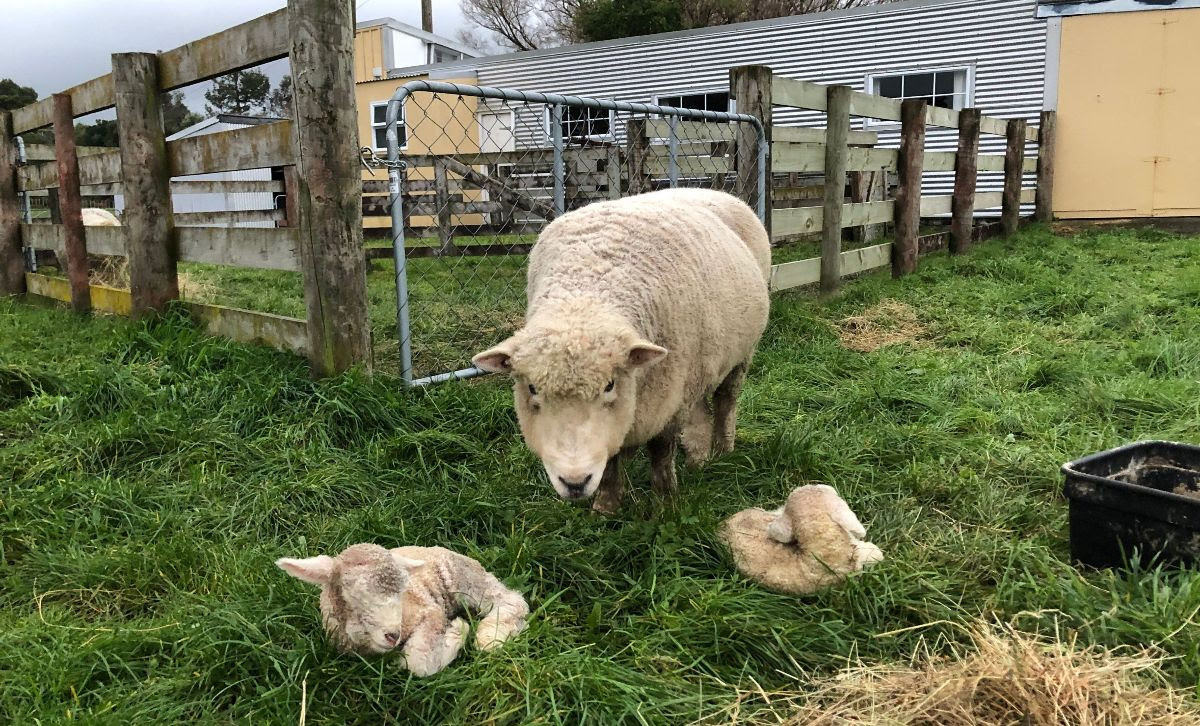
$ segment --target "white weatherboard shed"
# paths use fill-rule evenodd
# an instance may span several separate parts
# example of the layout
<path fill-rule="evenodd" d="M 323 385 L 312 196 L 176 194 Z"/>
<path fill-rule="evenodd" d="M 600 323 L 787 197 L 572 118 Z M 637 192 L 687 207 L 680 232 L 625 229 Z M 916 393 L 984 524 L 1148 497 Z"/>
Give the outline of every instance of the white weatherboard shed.
<path fill-rule="evenodd" d="M 727 98 L 730 68 L 741 65 L 768 64 L 776 74 L 826 84 L 844 84 L 861 91 L 896 96 L 933 96 L 937 104 L 955 108 L 978 107 L 988 116 L 1036 120 L 1043 107 L 1048 24 L 1037 16 L 1037 0 L 904 0 L 885 4 L 670 33 L 620 39 L 393 70 L 393 77 L 429 73 L 431 78 L 475 74 L 479 85 L 723 110 L 733 107 Z M 540 108 L 530 107 L 526 116 L 513 119 L 517 146 L 548 146 L 548 130 Z M 777 125 L 824 125 L 823 114 L 776 107 L 774 117 Z M 855 120 L 853 126 L 879 132 L 880 146 L 897 147 L 899 124 Z M 956 130 L 928 128 L 927 150 L 954 150 L 958 142 Z M 927 173 L 927 193 L 949 193 L 953 186 L 952 173 Z M 622 140 L 620 124 L 606 125 L 603 117 L 593 123 L 596 136 Z M 982 172 L 979 191 L 1000 191 L 1002 172 Z M 1004 140 L 996 135 L 981 138 L 981 153 L 1003 153 Z"/>
<path fill-rule="evenodd" d="M 182 193 L 172 190 L 172 205 L 174 213 L 270 210 L 275 207 L 274 194 L 267 192 Z M 270 117 L 247 116 L 232 114 L 218 114 L 179 131 L 167 137 L 168 141 L 280 121 L 281 119 Z M 171 181 L 271 181 L 273 171 L 269 168 L 255 169 L 201 174 L 182 177 L 174 177 Z M 270 228 L 276 226 L 274 221 L 240 221 L 202 224 L 187 223 L 187 226 L 216 227 L 251 227 Z M 118 211 L 124 210 L 123 195 L 114 195 L 114 205 Z"/>

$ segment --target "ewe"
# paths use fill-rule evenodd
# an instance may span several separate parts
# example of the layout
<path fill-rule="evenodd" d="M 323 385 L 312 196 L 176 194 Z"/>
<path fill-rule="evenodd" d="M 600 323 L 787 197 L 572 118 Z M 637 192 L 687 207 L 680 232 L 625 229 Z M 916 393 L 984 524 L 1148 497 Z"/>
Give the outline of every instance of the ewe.
<path fill-rule="evenodd" d="M 874 544 L 864 541 L 867 532 L 847 504 L 828 485 L 809 485 L 797 488 L 791 493 L 783 506 L 771 512 L 756 508 L 741 511 L 726 520 L 719 531 L 720 536 L 731 548 L 737 568 L 746 576 L 773 590 L 800 595 L 807 594 L 842 580 L 847 574 L 861 570 L 883 559 L 883 554 Z"/>
<path fill-rule="evenodd" d="M 506 587 L 476 561 L 440 547 L 401 547 L 390 550 L 374 544 L 355 544 L 335 557 L 320 556 L 303 559 L 278 559 L 276 564 L 294 577 L 321 587 L 320 607 L 326 632 L 339 650 L 367 655 L 402 650 L 407 668 L 418 676 L 429 676 L 443 669 L 458 655 L 468 635 L 469 625 L 460 615 L 464 610 L 483 616 L 477 627 L 476 647 L 489 651 L 525 629 L 529 609 L 521 594 Z"/>
<path fill-rule="evenodd" d="M 619 455 L 646 444 L 651 460 L 653 489 L 666 496 L 677 488 L 673 457 L 680 438 L 690 464 L 733 449 L 737 399 L 748 365 L 768 319 L 770 251 L 768 235 L 752 209 L 730 194 L 707 190 L 677 188 L 591 205 L 561 216 L 544 229 L 528 260 L 526 325 L 507 340 L 473 358 L 479 369 L 513 375 L 516 413 L 527 445 L 540 457 L 553 488 L 565 499 L 596 497 L 593 507 L 602 512 L 615 511 L 622 497 Z"/>

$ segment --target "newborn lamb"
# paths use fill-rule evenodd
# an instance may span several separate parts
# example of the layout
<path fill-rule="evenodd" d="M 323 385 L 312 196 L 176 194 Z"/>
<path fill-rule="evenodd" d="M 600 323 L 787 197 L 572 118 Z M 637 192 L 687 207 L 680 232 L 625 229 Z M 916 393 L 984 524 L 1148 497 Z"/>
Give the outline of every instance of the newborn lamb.
<path fill-rule="evenodd" d="M 737 568 L 746 576 L 773 590 L 799 595 L 808 594 L 842 580 L 847 574 L 861 570 L 883 559 L 882 552 L 874 544 L 864 541 L 866 531 L 854 514 L 832 487 L 825 485 L 810 485 L 794 489 L 783 506 L 772 512 L 756 508 L 744 510 L 728 518 L 718 534 L 731 548 Z"/>
<path fill-rule="evenodd" d="M 493 649 L 524 629 L 529 609 L 523 597 L 503 584 L 476 561 L 441 547 L 400 547 L 389 550 L 376 544 L 353 544 L 336 557 L 320 556 L 303 559 L 280 558 L 276 564 L 294 577 L 321 586 L 320 607 L 326 632 L 338 650 L 369 655 L 402 650 L 407 668 L 418 676 L 429 676 L 443 669 L 457 656 L 468 637 L 469 625 L 460 615 L 464 611 L 483 616 L 477 627 L 476 644 L 482 650 Z"/>

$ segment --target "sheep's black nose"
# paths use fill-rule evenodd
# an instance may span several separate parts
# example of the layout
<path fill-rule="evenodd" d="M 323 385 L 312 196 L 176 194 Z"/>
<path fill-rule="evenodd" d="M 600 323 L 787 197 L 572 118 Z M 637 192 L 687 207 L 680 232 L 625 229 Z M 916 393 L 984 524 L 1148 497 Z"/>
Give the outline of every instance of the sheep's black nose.
<path fill-rule="evenodd" d="M 394 647 L 398 642 L 400 637 L 399 633 L 389 632 L 384 634 L 384 638 L 388 645 Z"/>
<path fill-rule="evenodd" d="M 573 482 L 565 478 L 560 476 L 559 479 L 566 489 L 569 497 L 576 498 L 583 496 L 585 488 L 592 479 L 592 475 L 588 474 L 581 480 Z"/>

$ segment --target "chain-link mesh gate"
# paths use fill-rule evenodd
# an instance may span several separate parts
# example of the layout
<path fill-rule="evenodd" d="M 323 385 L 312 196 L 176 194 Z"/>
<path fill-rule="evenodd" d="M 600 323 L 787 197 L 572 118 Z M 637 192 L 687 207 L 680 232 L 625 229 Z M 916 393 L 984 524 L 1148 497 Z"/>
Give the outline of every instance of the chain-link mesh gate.
<path fill-rule="evenodd" d="M 761 122 L 749 115 L 415 80 L 398 89 L 372 131 L 386 136 L 393 257 L 396 267 L 399 366 L 405 382 L 415 385 L 474 376 L 481 372 L 469 366 L 470 356 L 521 327 L 525 304 L 525 258 L 543 227 L 557 216 L 590 203 L 668 187 L 689 186 L 726 190 L 749 202 L 765 220 L 766 146 Z"/>

